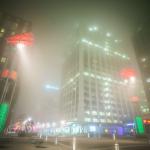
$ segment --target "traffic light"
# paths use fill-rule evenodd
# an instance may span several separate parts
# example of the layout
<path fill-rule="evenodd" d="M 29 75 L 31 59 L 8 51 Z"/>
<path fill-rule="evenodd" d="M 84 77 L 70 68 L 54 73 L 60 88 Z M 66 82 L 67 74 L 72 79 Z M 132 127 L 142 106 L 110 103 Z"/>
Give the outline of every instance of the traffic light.
<path fill-rule="evenodd" d="M 5 127 L 6 122 L 8 113 L 9 111 L 9 105 L 7 103 L 4 103 L 0 104 L 0 133 L 2 133 Z"/>

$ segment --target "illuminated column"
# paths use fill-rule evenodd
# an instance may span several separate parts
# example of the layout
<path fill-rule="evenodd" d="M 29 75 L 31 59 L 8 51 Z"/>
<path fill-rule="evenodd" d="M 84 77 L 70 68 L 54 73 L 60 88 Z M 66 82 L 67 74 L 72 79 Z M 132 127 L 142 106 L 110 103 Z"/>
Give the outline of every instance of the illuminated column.
<path fill-rule="evenodd" d="M 24 34 L 20 34 L 8 37 L 6 40 L 7 44 L 6 47 L 10 49 L 6 49 L 7 55 L 7 59 L 5 67 L 3 69 L 1 74 L 0 75 L 1 80 L 0 81 L 1 82 L 0 85 L 0 105 L 4 105 L 2 104 L 8 105 L 8 110 L 6 114 L 5 112 L 5 117 L 6 119 L 4 121 L 3 126 L 8 126 L 10 118 L 11 106 L 14 96 L 16 87 L 17 75 L 16 68 L 17 68 L 16 64 L 17 65 L 16 61 L 17 59 L 16 55 L 16 51 L 21 49 L 25 46 L 31 46 L 33 43 L 33 37 L 32 33 L 22 33 Z M 2 112 L 1 111 L 0 109 L 0 115 Z M 3 125 L 0 125 L 0 129 L 2 126 Z M 0 131 L 0 132 L 1 133 L 3 130 Z M 7 120 L 7 124 L 6 122 Z"/>

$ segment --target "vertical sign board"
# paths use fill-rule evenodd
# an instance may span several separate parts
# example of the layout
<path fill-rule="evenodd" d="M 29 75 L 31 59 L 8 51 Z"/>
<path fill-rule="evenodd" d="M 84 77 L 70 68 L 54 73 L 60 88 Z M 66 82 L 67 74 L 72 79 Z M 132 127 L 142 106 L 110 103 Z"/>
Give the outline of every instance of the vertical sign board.
<path fill-rule="evenodd" d="M 143 120 L 140 116 L 136 116 L 135 119 L 135 123 L 136 133 L 140 135 L 144 134 L 145 132 L 143 121 Z"/>
<path fill-rule="evenodd" d="M 5 128 L 5 125 L 6 123 L 9 110 L 9 105 L 7 103 L 4 103 L 0 104 L 0 133 L 2 133 Z"/>

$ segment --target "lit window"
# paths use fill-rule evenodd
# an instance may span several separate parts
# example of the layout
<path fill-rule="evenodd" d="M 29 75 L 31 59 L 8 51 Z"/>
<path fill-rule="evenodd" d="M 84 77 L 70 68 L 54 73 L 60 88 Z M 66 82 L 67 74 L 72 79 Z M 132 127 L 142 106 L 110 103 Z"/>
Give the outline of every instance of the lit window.
<path fill-rule="evenodd" d="M 122 55 L 123 58 L 126 58 L 126 55 Z"/>
<path fill-rule="evenodd" d="M 93 122 L 98 122 L 98 119 L 97 118 L 93 118 Z"/>
<path fill-rule="evenodd" d="M 91 77 L 95 77 L 94 74 L 91 74 Z"/>
<path fill-rule="evenodd" d="M 118 123 L 118 121 L 116 120 L 112 121 L 115 123 Z"/>
<path fill-rule="evenodd" d="M 105 115 L 110 116 L 110 112 L 109 112 Z"/>
<path fill-rule="evenodd" d="M 93 43 L 89 41 L 88 43 L 89 45 L 93 45 Z"/>
<path fill-rule="evenodd" d="M 111 123 L 113 122 L 109 119 L 107 119 L 108 124 L 109 123 Z"/>
<path fill-rule="evenodd" d="M 111 37 L 111 33 L 107 32 L 106 35 L 107 37 Z"/>
<path fill-rule="evenodd" d="M 91 118 L 86 118 L 84 119 L 86 122 L 90 122 L 91 120 Z"/>
<path fill-rule="evenodd" d="M 100 119 L 100 123 L 101 122 L 103 123 L 107 121 L 104 119 Z"/>
<path fill-rule="evenodd" d="M 96 111 L 92 111 L 92 115 L 97 115 L 97 112 Z"/>
<path fill-rule="evenodd" d="M 97 79 L 101 79 L 101 77 L 99 76 L 97 76 Z"/>
<path fill-rule="evenodd" d="M 84 38 L 83 37 L 82 42 L 83 42 L 87 43 L 88 41 Z"/>
<path fill-rule="evenodd" d="M 103 116 L 105 115 L 104 112 L 99 112 L 100 115 Z"/>
<path fill-rule="evenodd" d="M 104 85 L 106 85 L 106 86 L 110 84 L 107 82 L 105 82 Z"/>
<path fill-rule="evenodd" d="M 90 26 L 89 31 L 93 31 L 93 27 L 92 29 Z"/>
<path fill-rule="evenodd" d="M 109 49 L 110 48 L 106 47 L 105 46 L 104 51 L 109 51 Z"/>
<path fill-rule="evenodd" d="M 105 97 L 109 97 L 109 94 L 107 93 L 106 92 Z"/>
<path fill-rule="evenodd" d="M 3 27 L 1 30 L 2 33 L 6 31 L 5 30 Z"/>
<path fill-rule="evenodd" d="M 95 47 L 99 47 L 99 45 L 98 44 L 94 44 Z"/>
<path fill-rule="evenodd" d="M 90 114 L 90 112 L 88 111 L 84 112 L 87 114 Z"/>
<path fill-rule="evenodd" d="M 111 106 L 106 106 L 105 108 L 106 110 L 111 108 Z"/>
<path fill-rule="evenodd" d="M 105 88 L 104 91 L 109 91 L 109 88 Z"/>
<path fill-rule="evenodd" d="M 98 29 L 95 25 L 93 28 L 95 31 L 98 30 Z"/>
<path fill-rule="evenodd" d="M 73 79 L 71 77 L 70 82 L 73 82 Z"/>
<path fill-rule="evenodd" d="M 123 54 L 118 53 L 117 51 L 116 52 L 111 52 L 111 51 L 109 52 L 109 47 L 103 47 L 104 46 L 98 45 L 99 44 L 93 43 L 91 41 L 89 41 L 84 38 L 81 41 L 90 45 L 99 48 L 99 49 L 106 51 L 106 55 L 110 54 L 109 55 L 115 54 L 114 55 L 116 55 L 125 59 L 127 59 L 129 60 L 130 58 Z M 109 37 L 110 36 L 112 35 L 110 33 L 108 33 L 106 35 Z M 94 30 L 93 28 L 90 28 L 91 31 Z M 108 46 L 108 44 L 106 46 Z M 109 53 L 108 53 L 109 52 Z"/>
<path fill-rule="evenodd" d="M 97 31 L 98 29 L 98 27 L 94 26 L 93 27 L 89 27 L 88 30 L 91 31 Z"/>
<path fill-rule="evenodd" d="M 2 57 L 1 60 L 2 63 L 5 63 L 6 61 L 6 57 Z"/>
<path fill-rule="evenodd" d="M 84 72 L 85 77 L 86 76 L 89 76 L 89 73 L 88 72 Z"/>
<path fill-rule="evenodd" d="M 90 131 L 91 132 L 95 132 L 96 131 L 96 127 L 95 126 L 91 126 L 89 127 Z"/>

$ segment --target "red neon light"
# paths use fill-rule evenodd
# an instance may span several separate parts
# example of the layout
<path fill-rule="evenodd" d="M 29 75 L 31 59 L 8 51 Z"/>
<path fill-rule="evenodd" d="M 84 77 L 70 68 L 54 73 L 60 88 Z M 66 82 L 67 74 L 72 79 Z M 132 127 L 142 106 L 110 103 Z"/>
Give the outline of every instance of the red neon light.
<path fill-rule="evenodd" d="M 131 99 L 132 102 L 138 102 L 139 101 L 139 97 L 137 96 L 132 96 Z"/>
<path fill-rule="evenodd" d="M 16 80 L 17 78 L 17 72 L 15 71 L 11 71 L 11 72 L 7 69 L 6 69 L 2 71 L 1 76 L 3 78 L 9 78 L 13 80 Z"/>
<path fill-rule="evenodd" d="M 10 79 L 15 80 L 17 79 L 17 72 L 16 71 L 12 71 L 11 73 L 10 71 L 9 77 Z"/>
<path fill-rule="evenodd" d="M 121 77 L 126 78 L 134 77 L 136 74 L 136 73 L 133 69 L 129 68 L 128 68 L 121 70 L 120 75 Z"/>
<path fill-rule="evenodd" d="M 10 70 L 6 69 L 2 71 L 1 76 L 3 78 L 7 78 L 9 75 L 9 71 Z"/>
<path fill-rule="evenodd" d="M 19 34 L 12 36 L 11 36 L 6 39 L 8 44 L 15 45 L 19 43 L 21 43 L 27 46 L 29 46 L 33 45 L 34 40 L 33 35 L 30 31 L 29 33 L 25 33 Z"/>
<path fill-rule="evenodd" d="M 149 119 L 145 119 L 143 120 L 144 124 L 150 124 L 150 120 Z"/>

